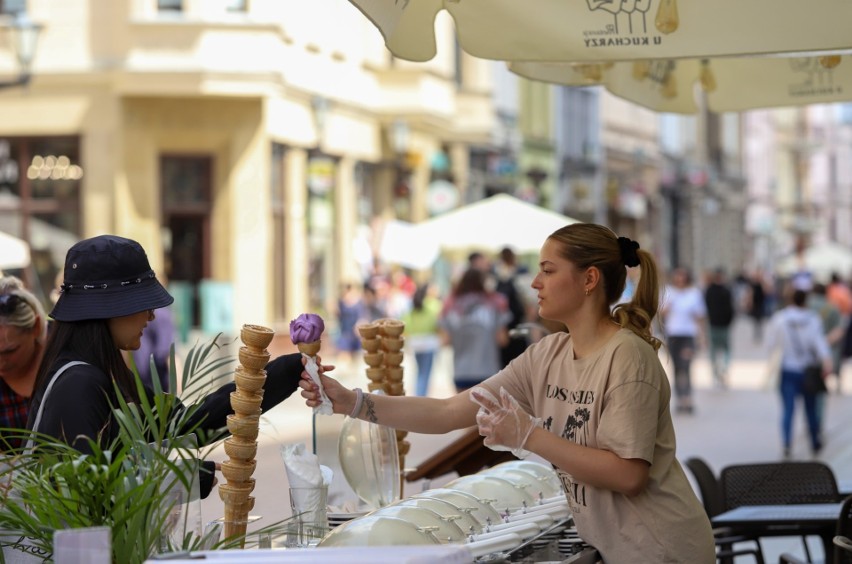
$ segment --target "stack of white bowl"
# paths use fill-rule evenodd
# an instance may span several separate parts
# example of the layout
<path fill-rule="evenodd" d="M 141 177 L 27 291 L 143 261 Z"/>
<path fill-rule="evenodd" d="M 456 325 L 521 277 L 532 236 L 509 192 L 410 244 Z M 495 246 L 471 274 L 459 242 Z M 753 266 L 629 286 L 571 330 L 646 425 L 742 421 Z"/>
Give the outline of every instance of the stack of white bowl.
<path fill-rule="evenodd" d="M 555 471 L 549 466 L 538 462 L 518 460 L 507 462 L 455 480 L 442 487 L 425 491 L 337 525 L 320 543 L 319 547 L 342 546 L 382 546 L 463 543 L 476 558 L 511 551 L 547 535 L 548 542 L 554 541 L 570 522 L 567 502 Z"/>

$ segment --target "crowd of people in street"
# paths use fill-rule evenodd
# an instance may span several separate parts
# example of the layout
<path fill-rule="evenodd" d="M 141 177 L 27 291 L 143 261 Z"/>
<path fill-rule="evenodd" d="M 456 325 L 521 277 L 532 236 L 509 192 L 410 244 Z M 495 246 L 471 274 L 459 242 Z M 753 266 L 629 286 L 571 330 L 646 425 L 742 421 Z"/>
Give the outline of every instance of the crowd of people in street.
<path fill-rule="evenodd" d="M 406 346 L 415 359 L 416 373 L 416 395 L 427 396 L 435 357 L 442 346 L 449 346 L 453 352 L 454 381 L 458 391 L 472 387 L 505 366 L 524 351 L 530 342 L 548 331 L 541 323 L 533 290 L 530 286 L 532 277 L 527 266 L 520 263 L 512 248 L 503 248 L 493 259 L 478 251 L 471 252 L 448 292 L 441 296 L 438 284 L 428 280 L 417 285 L 401 268 L 385 272 L 378 267 L 361 283 L 346 283 L 337 301 L 335 342 L 339 359 L 351 363 L 361 348 L 356 326 L 387 317 L 399 318 L 406 324 Z"/>
<path fill-rule="evenodd" d="M 852 356 L 852 329 L 849 324 L 852 313 L 852 290 L 839 274 L 834 272 L 825 284 L 804 268 L 789 276 L 768 277 L 763 270 L 755 269 L 750 276 L 741 274 L 730 279 L 722 268 L 705 273 L 702 284 L 694 284 L 689 272 L 681 267 L 671 271 L 661 302 L 660 336 L 666 340 L 672 371 L 676 402 L 675 412 L 689 414 L 693 412 L 691 364 L 698 354 L 705 353 L 710 362 L 714 387 L 727 389 L 731 365 L 731 333 L 734 321 L 738 315 L 749 321 L 753 346 L 764 354 L 769 373 L 779 392 L 781 409 L 780 420 L 782 455 L 788 458 L 792 451 L 793 423 L 797 405 L 801 403 L 804 407 L 812 454 L 819 455 L 824 445 L 825 396 L 832 390 L 841 393 L 843 362 Z"/>
<path fill-rule="evenodd" d="M 812 452 L 819 453 L 823 446 L 822 432 L 826 389 L 840 391 L 843 360 L 852 356 L 852 332 L 849 321 L 852 314 L 852 291 L 837 272 L 825 284 L 803 269 L 789 277 L 770 277 L 762 268 L 732 276 L 720 267 L 704 273 L 697 280 L 687 268 L 677 267 L 668 272 L 661 290 L 659 316 L 654 326 L 655 335 L 665 344 L 662 351 L 672 384 L 674 413 L 685 415 L 695 414 L 693 362 L 701 354 L 709 359 L 713 386 L 720 391 L 728 388 L 730 379 L 733 323 L 738 317 L 750 322 L 752 345 L 763 352 L 776 381 L 781 401 L 781 442 L 784 455 L 791 453 L 792 423 L 797 404 L 803 403 L 810 430 Z M 357 324 L 385 317 L 399 317 L 405 321 L 408 346 L 415 360 L 417 396 L 427 396 L 435 357 L 443 345 L 452 351 L 453 381 L 458 392 L 472 388 L 506 366 L 532 343 L 552 331 L 565 331 L 564 327 L 540 318 L 530 267 L 520 262 L 509 247 L 490 257 L 481 252 L 472 252 L 445 296 L 439 295 L 437 283 L 416 284 L 400 269 L 385 274 L 378 270 L 360 284 L 347 284 L 338 302 L 338 347 L 343 355 L 356 355 L 358 348 Z M 820 331 L 802 331 L 801 345 L 794 340 L 799 334 L 787 331 L 788 318 L 801 318 Z M 812 392 L 804 383 L 805 368 L 818 364 L 823 387 Z M 616 303 L 628 303 L 635 291 L 637 277 L 628 271 L 624 291 Z"/>

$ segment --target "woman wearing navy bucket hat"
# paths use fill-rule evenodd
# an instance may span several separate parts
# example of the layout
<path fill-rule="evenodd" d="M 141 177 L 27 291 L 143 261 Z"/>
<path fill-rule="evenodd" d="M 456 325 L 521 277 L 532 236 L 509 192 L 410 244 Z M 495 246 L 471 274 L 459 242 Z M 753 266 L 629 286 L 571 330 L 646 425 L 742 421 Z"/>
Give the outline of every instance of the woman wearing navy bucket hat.
<path fill-rule="evenodd" d="M 142 332 L 157 310 L 175 301 L 157 279 L 140 244 L 135 241 L 114 235 L 102 235 L 78 242 L 67 253 L 60 296 L 50 316 L 55 320 L 36 379 L 27 427 L 60 440 L 85 453 L 90 452 L 89 439 L 108 446 L 118 435 L 117 423 L 112 419 L 112 408 L 117 405 L 116 387 L 128 403 L 140 400 L 135 378 L 120 352 L 139 349 Z M 264 412 L 281 402 L 297 389 L 303 367 L 300 353 L 279 356 L 266 366 L 267 378 L 262 406 Z M 200 428 L 211 432 L 223 430 L 230 408 L 230 393 L 236 390 L 234 383 L 228 383 L 203 398 L 192 422 L 200 422 Z M 214 462 L 205 461 L 200 484 L 201 495 L 206 498 L 214 483 Z M 143 388 L 150 400 L 156 392 Z M 215 438 L 222 438 L 224 432 L 211 434 Z"/>

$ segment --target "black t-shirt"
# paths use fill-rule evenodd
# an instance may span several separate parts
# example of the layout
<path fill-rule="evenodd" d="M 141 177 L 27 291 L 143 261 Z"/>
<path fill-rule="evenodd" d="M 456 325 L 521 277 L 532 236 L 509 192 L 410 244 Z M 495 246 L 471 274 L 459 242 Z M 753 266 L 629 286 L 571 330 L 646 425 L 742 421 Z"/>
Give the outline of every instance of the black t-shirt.
<path fill-rule="evenodd" d="M 731 291 L 725 286 L 721 284 L 713 283 L 707 287 L 705 294 L 705 302 L 707 307 L 708 319 L 710 325 L 714 327 L 727 327 L 731 325 L 735 314 L 733 304 L 733 299 Z"/>

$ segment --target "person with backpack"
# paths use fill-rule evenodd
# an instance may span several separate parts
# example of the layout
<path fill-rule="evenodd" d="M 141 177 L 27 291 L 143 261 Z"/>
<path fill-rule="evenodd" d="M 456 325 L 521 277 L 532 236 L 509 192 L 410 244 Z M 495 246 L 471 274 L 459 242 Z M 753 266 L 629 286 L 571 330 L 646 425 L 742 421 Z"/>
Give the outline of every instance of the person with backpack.
<path fill-rule="evenodd" d="M 470 268 L 459 279 L 450 295 L 445 301 L 439 320 L 439 325 L 443 342 L 451 346 L 453 353 L 453 377 L 456 388 L 459 392 L 473 387 L 500 370 L 500 347 L 505 345 L 508 338 L 506 326 L 510 316 L 503 296 L 486 289 L 484 276 L 481 271 Z"/>
<path fill-rule="evenodd" d="M 817 408 L 816 393 L 805 385 L 809 366 L 819 365 L 824 378 L 831 370 L 831 354 L 819 315 L 806 307 L 807 293 L 798 289 L 793 291 L 791 303 L 773 314 L 769 323 L 765 345 L 766 351 L 771 354 L 773 350 L 781 349 L 780 386 L 779 390 L 782 400 L 782 412 L 781 429 L 784 459 L 790 458 L 792 454 L 793 418 L 797 399 L 800 395 L 803 400 L 810 438 L 812 455 L 818 455 L 823 447 L 820 431 L 820 422 Z"/>
<path fill-rule="evenodd" d="M 731 355 L 730 350 L 730 332 L 735 313 L 732 293 L 727 284 L 725 272 L 722 268 L 717 268 L 711 275 L 704 294 L 709 325 L 709 354 L 711 362 L 714 384 L 720 388 L 726 388 Z"/>
<path fill-rule="evenodd" d="M 511 248 L 505 247 L 500 251 L 499 260 L 494 269 L 494 275 L 496 280 L 495 291 L 503 295 L 506 299 L 511 317 L 506 328 L 510 331 L 526 320 L 526 309 L 522 294 L 518 288 L 518 279 L 524 274 L 524 270 L 518 266 L 515 253 Z M 500 347 L 501 366 L 505 367 L 526 349 L 528 342 L 526 336 L 510 336 L 507 343 Z"/>

